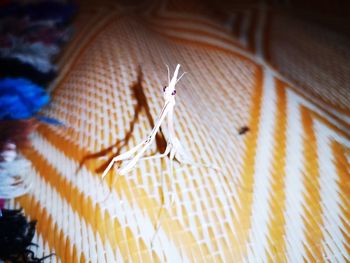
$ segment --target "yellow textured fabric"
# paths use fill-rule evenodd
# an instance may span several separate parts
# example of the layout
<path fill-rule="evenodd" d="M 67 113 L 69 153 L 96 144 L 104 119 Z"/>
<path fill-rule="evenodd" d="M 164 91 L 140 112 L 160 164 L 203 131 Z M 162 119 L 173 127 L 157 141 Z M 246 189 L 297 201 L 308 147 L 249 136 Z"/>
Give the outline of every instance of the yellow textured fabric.
<path fill-rule="evenodd" d="M 42 125 L 33 136 L 33 146 L 22 153 L 32 162 L 33 190 L 26 196 L 16 199 L 12 205 L 23 207 L 25 214 L 38 220 L 35 242 L 39 243 L 37 255 L 55 252 L 52 262 L 321 262 L 350 262 L 350 163 L 349 38 L 263 5 L 228 7 L 220 11 L 204 7 L 196 2 L 187 1 L 180 3 L 174 1 L 141 3 L 137 8 L 111 2 L 101 5 L 82 5 L 76 21 L 76 34 L 59 61 L 61 73 L 52 87 L 53 104 L 43 113 L 66 123 L 64 127 Z M 168 159 L 141 161 L 130 174 L 115 180 L 117 165 L 101 186 L 99 178 L 110 158 L 136 145 L 149 134 L 163 104 L 162 87 L 167 84 L 166 63 L 173 68 L 178 62 L 188 74 L 178 83 L 175 124 L 176 132 L 189 155 L 196 161 L 220 166 L 222 173 L 214 170 L 175 163 L 173 178 L 168 177 Z M 162 201 L 169 192 L 162 190 L 162 176 L 168 190 L 174 182 L 175 202 L 171 208 L 164 211 L 161 228 L 151 246 Z M 164 151 L 164 138 L 160 134 L 148 154 Z M 239 130 L 245 126 L 250 129 L 240 136 Z M 104 200 L 109 186 L 113 192 Z"/>

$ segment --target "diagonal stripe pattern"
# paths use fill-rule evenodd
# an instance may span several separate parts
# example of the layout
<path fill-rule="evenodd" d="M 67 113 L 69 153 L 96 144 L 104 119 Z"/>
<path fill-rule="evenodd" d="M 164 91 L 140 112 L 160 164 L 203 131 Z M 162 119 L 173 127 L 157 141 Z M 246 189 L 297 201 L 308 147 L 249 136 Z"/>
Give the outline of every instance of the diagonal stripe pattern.
<path fill-rule="evenodd" d="M 39 219 L 36 238 L 40 246 L 36 253 L 56 252 L 52 262 L 337 262 L 350 262 L 350 164 L 349 99 L 342 99 L 340 105 L 336 105 L 337 87 L 330 87 L 326 93 L 302 79 L 292 82 L 278 71 L 272 41 L 277 19 L 267 6 L 228 8 L 220 13 L 203 10 L 194 2 L 180 12 L 177 1 L 153 2 L 149 5 L 136 7 L 145 11 L 138 17 L 130 14 L 130 7 L 106 1 L 105 8 L 83 8 L 76 21 L 77 31 L 75 38 L 66 50 L 60 61 L 61 74 L 52 87 L 52 105 L 43 113 L 65 123 L 65 127 L 51 127 L 43 124 L 34 135 L 32 147 L 23 151 L 23 155 L 32 162 L 33 190 L 26 196 L 16 199 L 10 206 L 21 206 L 28 217 Z M 102 183 L 99 172 L 116 153 L 126 151 L 148 135 L 162 106 L 162 88 L 166 82 L 166 64 L 172 66 L 179 62 L 188 74 L 178 84 L 175 124 L 177 135 L 193 160 L 219 166 L 222 172 L 175 163 L 173 177 L 169 178 L 169 163 L 167 159 L 142 161 L 129 175 L 117 178 L 117 166 Z M 175 201 L 173 206 L 164 210 L 161 227 L 153 244 L 151 244 L 163 199 L 169 192 L 161 190 L 163 177 L 166 190 L 174 183 Z M 161 135 L 147 154 L 160 153 L 162 146 Z M 249 130 L 241 136 L 238 131 L 245 125 Z"/>

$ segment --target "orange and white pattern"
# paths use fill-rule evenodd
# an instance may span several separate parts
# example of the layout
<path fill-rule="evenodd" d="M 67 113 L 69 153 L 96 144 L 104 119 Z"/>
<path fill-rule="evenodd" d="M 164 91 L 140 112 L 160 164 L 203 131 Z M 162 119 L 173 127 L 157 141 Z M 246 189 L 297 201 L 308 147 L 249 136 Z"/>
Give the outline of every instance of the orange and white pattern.
<path fill-rule="evenodd" d="M 38 220 L 36 242 L 40 244 L 37 254 L 56 253 L 51 262 L 350 262 L 350 97 L 343 97 L 345 87 L 338 87 L 343 83 L 334 76 L 336 85 L 323 91 L 314 80 L 306 81 L 307 76 L 285 75 L 286 61 L 273 52 L 277 17 L 267 6 L 228 8 L 218 15 L 198 9 L 189 3 L 186 11 L 177 10 L 177 3 L 151 1 L 147 8 L 142 4 L 133 10 L 143 10 L 143 15 L 135 16 L 128 7 L 116 4 L 111 1 L 102 8 L 83 7 L 76 21 L 77 32 L 60 61 L 61 74 L 52 87 L 52 104 L 44 113 L 65 123 L 64 127 L 42 125 L 34 135 L 32 147 L 23 151 L 24 156 L 32 162 L 33 189 L 29 194 L 14 201 L 10 206 L 23 207 L 27 216 Z M 166 64 L 174 67 L 179 62 L 188 74 L 178 83 L 175 125 L 177 134 L 188 153 L 195 161 L 218 165 L 223 172 L 175 163 L 173 178 L 168 177 L 168 159 L 143 161 L 128 175 L 115 179 L 117 167 L 101 185 L 100 176 L 109 158 L 134 146 L 148 135 L 162 107 L 162 88 L 167 82 Z M 167 190 L 174 182 L 175 204 L 164 211 L 161 227 L 152 246 L 152 240 L 164 197 L 161 183 L 164 176 Z M 160 135 L 148 154 L 160 152 L 164 149 L 164 139 Z M 246 125 L 250 130 L 240 136 L 238 130 Z M 113 190 L 106 198 L 109 187 Z"/>

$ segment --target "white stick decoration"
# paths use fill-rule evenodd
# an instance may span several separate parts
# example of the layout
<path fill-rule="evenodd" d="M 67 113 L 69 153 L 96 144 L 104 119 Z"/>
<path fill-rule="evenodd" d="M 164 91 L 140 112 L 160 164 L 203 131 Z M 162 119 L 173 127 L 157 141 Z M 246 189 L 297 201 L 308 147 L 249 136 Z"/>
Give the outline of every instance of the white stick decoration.
<path fill-rule="evenodd" d="M 191 161 L 189 161 L 186 155 L 180 142 L 175 134 L 174 125 L 173 115 L 175 104 L 175 99 L 176 91 L 175 86 L 177 83 L 183 76 L 186 72 L 184 73 L 177 79 L 178 74 L 180 66 L 178 63 L 172 79 L 170 80 L 169 70 L 168 65 L 168 77 L 169 85 L 163 88 L 164 96 L 164 105 L 156 123 L 149 136 L 143 141 L 139 144 L 132 148 L 128 151 L 113 158 L 105 170 L 102 175 L 103 180 L 114 164 L 116 162 L 121 161 L 130 160 L 129 163 L 118 171 L 118 175 L 124 175 L 134 168 L 138 161 L 142 160 L 166 157 L 169 153 L 175 157 L 181 162 L 187 164 L 193 165 L 197 165 Z M 169 138 L 165 152 L 163 154 L 147 157 L 141 158 L 145 152 L 150 146 L 154 140 L 157 132 L 158 132 L 162 123 L 167 116 L 168 118 L 168 126 Z M 200 166 L 205 166 L 209 168 L 218 169 L 214 167 L 200 164 Z M 131 157 L 135 154 L 136 154 L 132 159 Z M 178 155 L 183 155 L 182 158 Z"/>
<path fill-rule="evenodd" d="M 174 124 L 174 112 L 176 91 L 175 87 L 179 80 L 184 76 L 185 72 L 178 78 L 177 78 L 180 66 L 180 63 L 176 67 L 174 74 L 170 81 L 170 76 L 169 67 L 167 65 L 168 75 L 168 86 L 163 87 L 164 99 L 164 105 L 156 123 L 149 136 L 139 144 L 124 153 L 114 157 L 105 170 L 102 175 L 103 180 L 114 164 L 116 162 L 130 160 L 125 166 L 118 170 L 118 176 L 124 175 L 131 171 L 134 168 L 138 161 L 143 160 L 159 158 L 163 158 L 169 155 L 170 159 L 170 167 L 169 173 L 172 180 L 173 168 L 173 161 L 175 157 L 180 163 L 192 165 L 197 167 L 202 166 L 213 169 L 219 170 L 219 169 L 210 165 L 201 164 L 197 164 L 190 160 L 188 157 L 175 133 Z M 161 125 L 167 116 L 167 125 L 169 136 L 167 143 L 167 146 L 164 153 L 152 156 L 142 157 L 147 149 L 151 146 Z M 172 191 L 173 187 L 173 183 L 171 183 L 171 192 L 170 190 L 171 200 L 169 203 L 169 209 L 172 205 L 175 197 Z M 152 240 L 152 244 L 154 238 L 160 227 L 161 210 L 159 216 L 159 222 Z"/>

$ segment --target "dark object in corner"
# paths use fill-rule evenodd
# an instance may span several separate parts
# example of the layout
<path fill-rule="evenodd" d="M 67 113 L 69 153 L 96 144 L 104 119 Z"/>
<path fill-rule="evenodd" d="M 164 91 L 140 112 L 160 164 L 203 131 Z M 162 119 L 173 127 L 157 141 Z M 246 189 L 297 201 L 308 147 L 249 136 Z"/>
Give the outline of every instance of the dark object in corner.
<path fill-rule="evenodd" d="M 21 212 L 21 210 L 13 210 L 1 209 L 2 215 L 0 218 L 0 259 L 6 262 L 21 263 L 37 263 L 41 262 L 45 259 L 53 255 L 46 256 L 42 258 L 36 258 L 33 251 L 28 247 L 32 246 L 36 246 L 32 241 L 35 231 L 36 221 L 27 222 L 27 220 Z"/>
<path fill-rule="evenodd" d="M 36 68 L 29 64 L 20 62 L 20 61 L 14 58 L 0 58 L 0 77 L 4 78 L 15 77 L 27 78 L 33 82 L 42 86 L 47 86 L 56 76 L 56 72 L 52 71 L 51 71 L 47 73 L 43 73 L 37 70 Z"/>
<path fill-rule="evenodd" d="M 245 126 L 241 127 L 238 131 L 239 135 L 243 135 L 249 131 L 250 130 L 249 127 Z"/>

